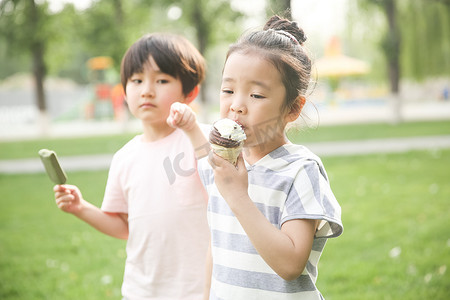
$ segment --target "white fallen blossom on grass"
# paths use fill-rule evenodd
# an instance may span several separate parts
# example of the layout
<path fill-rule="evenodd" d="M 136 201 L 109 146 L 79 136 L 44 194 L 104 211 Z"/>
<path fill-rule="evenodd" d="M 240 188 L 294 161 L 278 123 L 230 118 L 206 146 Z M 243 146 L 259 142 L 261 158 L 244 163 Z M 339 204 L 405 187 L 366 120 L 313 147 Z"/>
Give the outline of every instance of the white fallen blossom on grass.
<path fill-rule="evenodd" d="M 401 252 L 401 248 L 399 247 L 395 247 L 390 250 L 389 255 L 392 258 L 396 258 L 400 256 Z"/>
<path fill-rule="evenodd" d="M 56 260 L 52 259 L 51 260 L 50 258 L 46 260 L 46 266 L 49 268 L 54 268 L 58 267 L 58 262 Z"/>
<path fill-rule="evenodd" d="M 102 275 L 101 282 L 104 285 L 108 285 L 112 283 L 113 279 L 111 275 L 104 275 L 103 277 Z"/>

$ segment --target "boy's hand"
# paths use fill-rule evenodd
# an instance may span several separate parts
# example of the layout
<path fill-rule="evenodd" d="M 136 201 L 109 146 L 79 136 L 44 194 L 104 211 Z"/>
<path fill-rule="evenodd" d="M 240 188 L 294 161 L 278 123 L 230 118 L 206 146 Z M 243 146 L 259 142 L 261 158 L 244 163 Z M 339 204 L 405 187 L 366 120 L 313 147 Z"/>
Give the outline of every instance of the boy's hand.
<path fill-rule="evenodd" d="M 53 189 L 55 193 L 55 198 L 57 206 L 63 211 L 69 213 L 75 214 L 81 211 L 82 207 L 82 196 L 80 190 L 76 186 L 70 185 L 55 185 Z"/>
<path fill-rule="evenodd" d="M 185 131 L 188 131 L 194 128 L 196 124 L 196 118 L 195 114 L 191 108 L 187 105 L 179 102 L 174 102 L 171 107 L 169 116 L 167 120 L 168 125 L 174 128 L 179 128 Z"/>

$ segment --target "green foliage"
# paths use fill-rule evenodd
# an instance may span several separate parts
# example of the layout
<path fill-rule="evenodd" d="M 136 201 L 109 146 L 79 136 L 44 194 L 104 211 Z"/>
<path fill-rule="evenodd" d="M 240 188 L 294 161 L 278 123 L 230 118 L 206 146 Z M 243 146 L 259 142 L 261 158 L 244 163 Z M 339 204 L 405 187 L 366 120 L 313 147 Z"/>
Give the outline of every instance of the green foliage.
<path fill-rule="evenodd" d="M 415 0 L 413 1 L 396 1 L 397 9 L 397 23 L 399 28 L 400 50 L 400 73 L 402 78 L 421 80 L 427 77 L 449 76 L 450 58 L 448 54 L 450 50 L 450 4 L 444 1 L 432 0 Z M 368 57 L 377 67 L 373 69 L 373 76 L 378 79 L 386 78 L 387 68 L 379 63 L 385 61 L 391 54 L 387 23 L 387 17 L 384 12 L 383 8 L 389 0 L 360 0 L 350 2 L 349 25 L 349 39 L 354 41 L 351 48 L 364 58 Z M 363 39 L 366 43 L 360 43 Z M 379 54 L 384 53 L 382 58 Z M 378 48 L 373 46 L 378 44 Z M 378 52 L 373 51 L 378 49 Z"/>
<path fill-rule="evenodd" d="M 291 12 L 291 0 L 270 0 L 266 1 L 266 17 L 269 18 L 273 15 L 277 14 L 278 15 L 284 17 L 288 19 L 292 19 Z"/>
<path fill-rule="evenodd" d="M 115 66 L 119 66 L 122 57 L 128 47 L 124 42 L 123 33 L 123 28 L 124 24 L 121 16 L 123 13 L 120 6 L 118 7 L 115 5 L 116 1 L 100 1 L 96 2 L 82 14 L 79 15 L 80 21 L 78 30 L 83 39 L 80 39 L 84 47 L 84 49 L 90 57 L 101 56 L 108 56 L 112 57 L 115 63 Z"/>
<path fill-rule="evenodd" d="M 215 44 L 229 42 L 236 39 L 241 30 L 240 25 L 242 14 L 232 10 L 228 0 L 212 1 L 184 1 L 176 0 L 154 1 L 138 0 L 130 1 L 116 0 L 112 1 L 106 0 L 94 1 L 90 7 L 82 11 L 76 10 L 73 4 L 66 4 L 60 12 L 50 12 L 46 1 L 36 1 L 40 16 L 38 25 L 34 25 L 29 18 L 29 5 L 33 1 L 25 0 L 3 0 L 0 5 L 0 63 L 2 67 L 0 71 L 0 80 L 19 71 L 31 70 L 30 51 L 30 44 L 35 38 L 43 42 L 46 50 L 45 61 L 50 75 L 70 77 L 80 83 L 87 83 L 89 79 L 85 61 L 94 56 L 109 56 L 113 58 L 115 71 L 119 71 L 121 59 L 126 50 L 133 42 L 146 33 L 160 31 L 172 32 L 184 35 L 206 53 L 208 48 L 212 48 Z M 178 20 L 170 20 L 167 15 L 168 9 L 174 6 L 180 7 L 182 14 Z"/>
<path fill-rule="evenodd" d="M 403 25 L 401 29 L 402 31 L 402 64 L 405 77 L 415 78 L 421 80 L 430 75 L 437 76 L 450 76 L 450 56 L 447 54 L 450 53 L 450 4 L 437 1 L 419 1 L 404 1 L 401 10 L 401 14 L 400 18 Z"/>
<path fill-rule="evenodd" d="M 21 61 L 20 58 L 31 56 L 36 45 L 43 46 L 43 52 L 46 52 L 45 41 L 53 37 L 54 31 L 50 24 L 54 21 L 48 12 L 48 8 L 47 3 L 35 6 L 33 1 L 23 0 L 3 0 L 0 4 L 0 41 L 3 45 L 0 49 L 0 62 L 5 61 L 8 68 L 1 71 L 0 76 L 12 75 L 7 72 L 10 67 L 10 71 L 15 72 L 26 69 L 32 69 L 29 64 L 27 68 Z M 16 63 L 20 66 L 16 70 L 11 63 Z M 25 59 L 26 63 L 31 64 L 31 59 Z"/>
<path fill-rule="evenodd" d="M 63 10 L 53 16 L 53 26 L 58 29 L 51 39 L 48 42 L 48 57 L 47 62 L 49 73 L 50 74 L 62 77 L 70 78 L 77 82 L 82 84 L 88 82 L 88 77 L 86 67 L 86 61 L 91 57 L 89 53 L 84 50 L 84 39 L 81 30 L 83 21 L 80 14 L 75 8 L 73 4 L 65 4 Z"/>

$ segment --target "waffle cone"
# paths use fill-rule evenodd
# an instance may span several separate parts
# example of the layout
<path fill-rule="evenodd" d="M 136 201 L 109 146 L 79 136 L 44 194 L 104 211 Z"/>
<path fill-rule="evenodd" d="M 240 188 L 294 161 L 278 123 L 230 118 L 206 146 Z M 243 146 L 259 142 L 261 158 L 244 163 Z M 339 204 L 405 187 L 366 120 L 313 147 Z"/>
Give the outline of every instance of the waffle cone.
<path fill-rule="evenodd" d="M 228 161 L 234 165 L 236 165 L 237 161 L 237 159 L 242 150 L 242 143 L 240 146 L 232 148 L 228 148 L 215 144 L 211 144 L 211 147 L 214 153 L 218 155 Z"/>

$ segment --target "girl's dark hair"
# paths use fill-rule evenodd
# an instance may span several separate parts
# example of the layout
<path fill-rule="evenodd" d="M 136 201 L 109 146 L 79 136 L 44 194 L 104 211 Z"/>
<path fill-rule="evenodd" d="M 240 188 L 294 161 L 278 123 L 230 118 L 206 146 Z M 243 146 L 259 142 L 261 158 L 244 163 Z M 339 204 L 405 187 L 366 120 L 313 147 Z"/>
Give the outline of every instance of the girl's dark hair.
<path fill-rule="evenodd" d="M 275 66 L 280 72 L 286 91 L 285 107 L 290 111 L 300 111 L 301 107 L 296 100 L 298 96 L 305 96 L 311 79 L 311 59 L 302 44 L 307 40 L 304 32 L 297 23 L 280 17 L 276 15 L 268 20 L 262 31 L 252 32 L 240 38 L 237 43 L 231 45 L 227 54 L 227 59 L 233 52 L 249 53 L 254 51 L 263 56 Z"/>
<path fill-rule="evenodd" d="M 129 79 L 133 74 L 142 72 L 145 65 L 148 61 L 151 55 L 162 72 L 181 80 L 183 89 L 183 94 L 186 95 L 205 79 L 205 62 L 203 57 L 199 52 L 188 40 L 181 36 L 170 34 L 154 33 L 143 36 L 130 47 L 125 54 L 122 60 L 121 67 L 121 83 L 126 92 L 126 85 Z"/>

